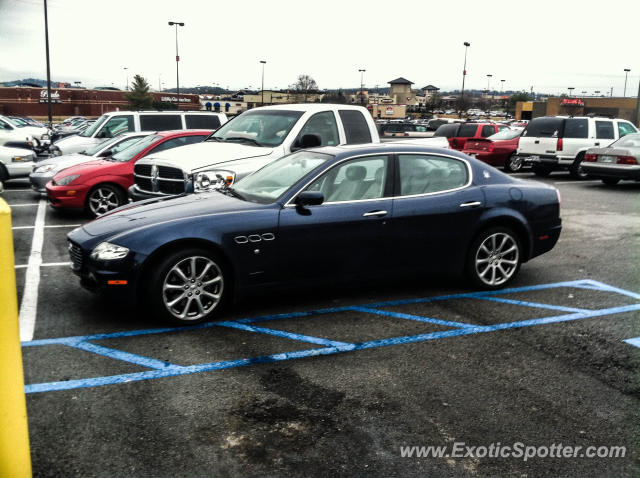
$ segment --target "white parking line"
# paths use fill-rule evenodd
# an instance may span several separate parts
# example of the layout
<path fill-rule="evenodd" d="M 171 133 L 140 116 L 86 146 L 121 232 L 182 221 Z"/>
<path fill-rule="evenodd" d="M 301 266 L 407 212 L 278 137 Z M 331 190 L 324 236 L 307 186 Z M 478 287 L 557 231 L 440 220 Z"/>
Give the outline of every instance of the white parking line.
<path fill-rule="evenodd" d="M 31 189 L 6 189 L 5 188 L 4 193 L 15 192 L 31 192 L 35 194 L 37 192 Z"/>
<path fill-rule="evenodd" d="M 40 266 L 42 263 L 42 249 L 44 237 L 45 216 L 47 200 L 40 200 L 38 204 L 31 250 L 27 266 L 24 291 L 20 308 L 19 315 L 20 337 L 21 341 L 31 341 L 34 333 L 37 310 L 38 296 L 38 290 L 40 278 Z"/>
<path fill-rule="evenodd" d="M 17 207 L 30 207 L 39 206 L 40 203 L 38 202 L 34 203 L 30 203 L 14 204 L 8 204 L 10 208 Z M 46 200 L 45 203 L 46 205 Z"/>
<path fill-rule="evenodd" d="M 602 181 L 600 180 L 577 180 L 573 181 L 563 181 L 553 182 L 553 184 L 575 184 L 575 185 L 591 183 L 598 183 Z"/>
<path fill-rule="evenodd" d="M 70 227 L 68 228 L 73 228 L 81 226 L 81 224 L 72 224 L 66 225 L 68 224 L 63 224 L 61 225 L 47 225 L 43 227 L 48 228 L 65 228 Z M 12 231 L 13 230 L 33 229 L 35 226 L 14 226 L 16 227 L 12 227 Z"/>
<path fill-rule="evenodd" d="M 40 267 L 49 267 L 66 266 L 70 266 L 72 262 L 57 262 L 55 263 L 42 263 L 41 262 Z M 20 269 L 29 267 L 28 266 L 28 264 L 23 264 L 21 265 L 15 265 L 15 269 Z"/>

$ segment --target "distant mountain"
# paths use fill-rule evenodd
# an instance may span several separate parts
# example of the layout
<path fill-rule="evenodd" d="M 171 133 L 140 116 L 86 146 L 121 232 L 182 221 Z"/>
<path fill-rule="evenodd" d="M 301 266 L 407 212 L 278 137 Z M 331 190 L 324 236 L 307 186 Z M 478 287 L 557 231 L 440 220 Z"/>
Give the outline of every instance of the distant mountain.
<path fill-rule="evenodd" d="M 0 83 L 0 85 L 8 87 L 17 86 L 23 86 L 44 87 L 48 86 L 46 80 L 31 78 L 27 78 L 25 79 L 17 80 L 6 82 Z M 71 85 L 66 82 L 60 82 L 51 80 L 51 84 L 52 88 L 68 87 Z"/>

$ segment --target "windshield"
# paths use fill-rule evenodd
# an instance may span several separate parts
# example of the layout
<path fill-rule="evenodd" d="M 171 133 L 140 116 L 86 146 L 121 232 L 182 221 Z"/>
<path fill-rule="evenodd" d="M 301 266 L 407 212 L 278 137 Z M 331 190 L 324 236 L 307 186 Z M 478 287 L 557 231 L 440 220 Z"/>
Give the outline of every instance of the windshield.
<path fill-rule="evenodd" d="M 241 180 L 237 184 L 233 189 L 244 198 L 249 201 L 267 204 L 274 202 L 303 177 L 333 158 L 331 155 L 309 151 L 300 151 L 284 157 L 270 164 Z"/>
<path fill-rule="evenodd" d="M 628 134 L 612 144 L 608 147 L 627 147 L 640 148 L 640 134 Z"/>
<path fill-rule="evenodd" d="M 117 142 L 114 140 L 104 140 L 85 150 L 80 153 L 89 156 L 93 156 L 106 146 L 108 146 L 107 142 L 112 143 Z"/>
<path fill-rule="evenodd" d="M 111 156 L 112 159 L 119 162 L 127 162 L 133 158 L 149 146 L 158 139 L 162 136 L 154 135 L 149 135 L 131 145 L 120 152 Z"/>
<path fill-rule="evenodd" d="M 513 139 L 521 135 L 522 130 L 507 129 L 503 129 L 503 130 L 488 137 L 487 139 L 492 140 L 508 140 Z"/>
<path fill-rule="evenodd" d="M 108 118 L 108 116 L 107 115 L 103 115 L 91 126 L 81 133 L 80 132 L 79 136 L 86 137 L 91 137 L 98 129 L 100 127 L 105 123 Z"/>
<path fill-rule="evenodd" d="M 30 125 L 25 121 L 19 118 L 10 118 L 10 120 L 15 126 L 20 127 L 25 127 Z"/>
<path fill-rule="evenodd" d="M 220 127 L 207 141 L 217 141 L 240 142 L 257 146 L 270 147 L 274 147 L 280 145 L 284 140 L 303 113 L 302 111 L 274 110 L 267 111 L 263 110 L 247 111 Z"/>

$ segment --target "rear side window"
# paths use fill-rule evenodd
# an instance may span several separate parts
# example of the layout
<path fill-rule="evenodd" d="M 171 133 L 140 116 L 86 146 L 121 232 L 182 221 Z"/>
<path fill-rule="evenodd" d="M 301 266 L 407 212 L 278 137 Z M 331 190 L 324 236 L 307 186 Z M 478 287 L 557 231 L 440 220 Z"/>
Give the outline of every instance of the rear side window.
<path fill-rule="evenodd" d="M 614 139 L 614 132 L 613 123 L 610 121 L 596 121 L 596 138 L 601 139 Z"/>
<path fill-rule="evenodd" d="M 186 129 L 210 129 L 214 130 L 218 128 L 221 124 L 218 116 L 210 114 L 194 114 L 185 116 L 186 124 Z"/>
<path fill-rule="evenodd" d="M 141 131 L 155 131 L 178 130 L 182 129 L 181 115 L 140 115 Z"/>
<path fill-rule="evenodd" d="M 637 132 L 635 128 L 630 124 L 625 122 L 619 122 L 617 123 L 618 127 L 619 137 L 622 137 L 628 134 L 632 134 Z"/>
<path fill-rule="evenodd" d="M 493 135 L 495 132 L 495 130 L 494 126 L 488 125 L 486 125 L 482 127 L 482 131 L 481 136 L 486 138 L 487 137 Z"/>
<path fill-rule="evenodd" d="M 536 118 L 530 121 L 527 126 L 522 135 L 522 137 L 559 137 L 562 133 L 564 120 L 563 118 L 547 117 L 542 117 L 540 118 Z"/>
<path fill-rule="evenodd" d="M 362 144 L 371 142 L 371 135 L 367 121 L 361 112 L 356 110 L 339 110 L 339 114 L 343 124 L 346 136 L 346 140 L 347 144 Z"/>
<path fill-rule="evenodd" d="M 458 132 L 456 136 L 461 137 L 474 137 L 476 133 L 478 126 L 477 124 L 464 124 L 462 125 L 461 125 Z"/>
<path fill-rule="evenodd" d="M 442 124 L 435 132 L 434 136 L 439 137 L 443 137 L 450 138 L 456 136 L 457 131 L 459 126 L 458 124 Z"/>
<path fill-rule="evenodd" d="M 588 119 L 573 119 L 571 118 L 566 120 L 565 124 L 563 138 L 588 138 Z"/>

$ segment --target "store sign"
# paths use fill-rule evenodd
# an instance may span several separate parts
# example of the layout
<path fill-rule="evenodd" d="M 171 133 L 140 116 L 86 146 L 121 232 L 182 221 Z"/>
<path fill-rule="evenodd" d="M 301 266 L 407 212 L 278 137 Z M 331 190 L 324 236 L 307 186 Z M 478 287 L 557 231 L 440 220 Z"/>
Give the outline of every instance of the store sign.
<path fill-rule="evenodd" d="M 177 97 L 173 97 L 163 96 L 165 97 L 161 97 L 161 101 L 164 102 L 177 102 Z M 180 100 L 181 103 L 188 102 L 190 103 L 192 99 L 188 98 L 181 97 Z"/>
<path fill-rule="evenodd" d="M 388 115 L 393 115 L 394 111 L 392 106 L 388 106 L 387 105 L 385 114 Z"/>
<path fill-rule="evenodd" d="M 581 99 L 570 99 L 566 98 L 562 100 L 561 105 L 566 106 L 584 106 L 584 101 Z"/>
<path fill-rule="evenodd" d="M 51 103 L 61 103 L 60 95 L 58 91 L 52 91 L 51 94 Z M 40 98 L 39 102 L 42 103 L 47 103 L 48 101 L 48 93 L 46 89 L 42 89 L 40 93 Z"/>

